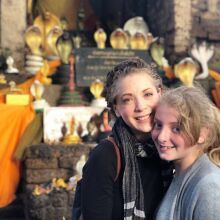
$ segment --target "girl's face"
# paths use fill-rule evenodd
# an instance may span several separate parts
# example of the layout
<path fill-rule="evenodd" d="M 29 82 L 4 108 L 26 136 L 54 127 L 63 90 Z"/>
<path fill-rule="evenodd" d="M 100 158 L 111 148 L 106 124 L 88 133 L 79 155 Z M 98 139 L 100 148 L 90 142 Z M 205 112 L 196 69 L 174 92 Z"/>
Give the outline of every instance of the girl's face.
<path fill-rule="evenodd" d="M 115 112 L 118 117 L 121 116 L 127 125 L 130 127 L 137 138 L 141 139 L 146 136 L 145 132 L 150 132 L 152 128 L 152 114 L 155 107 L 160 97 L 161 93 L 160 89 L 156 88 L 153 82 L 153 79 L 144 72 L 135 72 L 124 77 L 119 80 L 116 85 L 117 94 L 116 99 L 116 103 L 114 107 Z"/>
<path fill-rule="evenodd" d="M 168 161 L 174 161 L 174 164 L 179 164 L 183 167 L 187 167 L 198 157 L 199 149 L 198 144 L 191 146 L 189 138 L 183 133 L 181 126 L 178 120 L 179 113 L 173 108 L 165 104 L 162 104 L 157 107 L 154 119 L 154 125 L 152 131 L 152 137 L 161 158 Z M 201 137 L 201 133 L 197 143 L 203 143 Z"/>

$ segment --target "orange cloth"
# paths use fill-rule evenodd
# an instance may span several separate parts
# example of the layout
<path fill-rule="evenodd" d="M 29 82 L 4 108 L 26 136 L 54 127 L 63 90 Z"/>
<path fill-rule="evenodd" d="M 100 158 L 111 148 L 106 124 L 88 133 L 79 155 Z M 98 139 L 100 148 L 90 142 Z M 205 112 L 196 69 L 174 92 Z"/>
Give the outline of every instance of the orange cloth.
<path fill-rule="evenodd" d="M 13 159 L 13 155 L 16 149 L 16 147 L 27 125 L 34 119 L 35 113 L 33 109 L 29 106 L 16 106 L 10 105 L 0 104 L 0 208 L 8 205 L 15 199 L 15 195 L 20 178 L 20 162 Z"/>

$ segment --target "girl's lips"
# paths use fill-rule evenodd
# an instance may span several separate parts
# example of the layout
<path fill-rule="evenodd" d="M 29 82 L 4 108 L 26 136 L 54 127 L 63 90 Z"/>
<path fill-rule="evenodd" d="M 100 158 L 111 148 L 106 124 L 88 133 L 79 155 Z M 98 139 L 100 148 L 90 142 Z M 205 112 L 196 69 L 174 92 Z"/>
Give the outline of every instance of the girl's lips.
<path fill-rule="evenodd" d="M 159 150 L 162 152 L 168 151 L 169 150 L 175 148 L 175 146 L 165 146 L 159 145 Z"/>

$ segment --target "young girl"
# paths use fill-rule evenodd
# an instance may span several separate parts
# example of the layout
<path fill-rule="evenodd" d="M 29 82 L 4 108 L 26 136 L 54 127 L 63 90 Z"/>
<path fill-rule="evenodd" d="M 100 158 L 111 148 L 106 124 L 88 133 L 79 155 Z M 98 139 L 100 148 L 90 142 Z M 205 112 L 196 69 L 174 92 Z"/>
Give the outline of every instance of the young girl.
<path fill-rule="evenodd" d="M 175 176 L 156 214 L 156 220 L 181 220 L 185 219 L 190 220 L 216 220 L 220 219 L 220 168 L 213 163 L 219 163 L 220 153 L 220 114 L 218 109 L 213 105 L 209 99 L 200 89 L 191 87 L 181 87 L 167 92 L 163 95 L 158 105 L 155 113 L 154 124 L 152 132 L 152 137 L 159 153 L 160 157 L 164 160 L 173 161 L 175 168 Z M 211 152 L 211 161 L 206 153 L 207 153 Z"/>
<path fill-rule="evenodd" d="M 162 178 L 161 171 L 160 160 L 150 135 L 154 109 L 161 95 L 162 85 L 161 79 L 152 67 L 140 59 L 136 58 L 121 63 L 108 73 L 106 83 L 106 99 L 109 107 L 116 118 L 113 128 L 112 135 L 120 151 L 121 161 L 121 167 L 119 176 L 115 182 L 116 175 L 117 159 L 113 144 L 106 140 L 100 143 L 92 152 L 83 170 L 82 187 L 82 201 L 81 203 L 83 220 L 114 220 L 129 219 L 134 220 L 139 219 L 152 219 L 153 214 L 163 195 L 164 191 L 164 184 L 169 179 Z"/>

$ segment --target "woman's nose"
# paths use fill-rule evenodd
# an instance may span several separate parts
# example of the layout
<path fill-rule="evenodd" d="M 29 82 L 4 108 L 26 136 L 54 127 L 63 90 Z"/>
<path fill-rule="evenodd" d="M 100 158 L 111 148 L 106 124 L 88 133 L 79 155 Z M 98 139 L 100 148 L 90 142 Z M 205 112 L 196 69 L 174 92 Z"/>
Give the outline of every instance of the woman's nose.
<path fill-rule="evenodd" d="M 147 105 L 146 100 L 145 100 L 141 98 L 136 98 L 135 101 L 135 111 L 141 111 L 147 107 Z"/>

